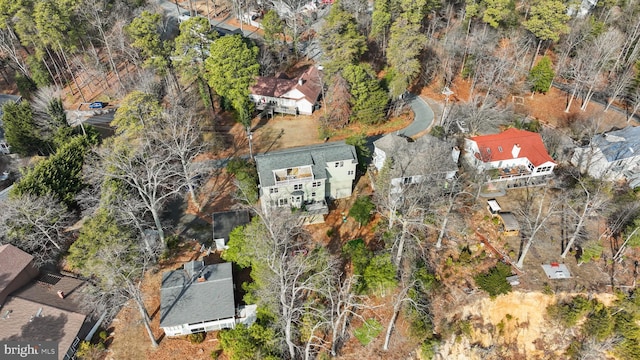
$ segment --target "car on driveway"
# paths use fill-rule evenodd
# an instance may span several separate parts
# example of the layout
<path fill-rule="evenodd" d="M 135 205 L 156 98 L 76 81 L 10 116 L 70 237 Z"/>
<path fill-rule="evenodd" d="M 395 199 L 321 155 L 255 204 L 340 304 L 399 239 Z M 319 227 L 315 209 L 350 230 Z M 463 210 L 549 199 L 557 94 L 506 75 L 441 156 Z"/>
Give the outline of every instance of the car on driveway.
<path fill-rule="evenodd" d="M 105 107 L 105 103 L 101 102 L 93 102 L 89 104 L 89 108 L 92 109 L 101 109 Z"/>

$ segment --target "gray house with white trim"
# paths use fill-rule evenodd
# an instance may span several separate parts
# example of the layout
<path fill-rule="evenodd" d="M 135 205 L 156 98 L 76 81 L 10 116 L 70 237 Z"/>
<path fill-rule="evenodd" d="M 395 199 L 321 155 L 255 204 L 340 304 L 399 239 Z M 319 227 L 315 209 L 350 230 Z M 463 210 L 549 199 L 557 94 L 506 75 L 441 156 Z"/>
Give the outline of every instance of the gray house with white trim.
<path fill-rule="evenodd" d="M 622 129 L 596 135 L 591 140 L 589 145 L 574 149 L 574 153 L 570 162 L 582 171 L 596 178 L 607 180 L 627 180 L 632 188 L 640 186 L 640 127 L 629 126 Z"/>
<path fill-rule="evenodd" d="M 231 263 L 204 265 L 204 261 L 192 261 L 185 264 L 184 268 L 164 273 L 161 286 L 160 325 L 167 336 L 177 336 L 236 327 L 236 308 L 234 298 L 234 288 Z"/>
<path fill-rule="evenodd" d="M 356 175 L 357 157 L 355 147 L 342 142 L 335 142 L 318 145 L 283 150 L 265 154 L 257 155 L 255 159 L 259 179 L 260 199 L 263 211 L 279 207 L 285 207 L 303 209 L 308 223 L 323 222 L 323 215 L 328 213 L 327 199 L 338 199 L 350 197 L 352 193 L 353 184 Z"/>

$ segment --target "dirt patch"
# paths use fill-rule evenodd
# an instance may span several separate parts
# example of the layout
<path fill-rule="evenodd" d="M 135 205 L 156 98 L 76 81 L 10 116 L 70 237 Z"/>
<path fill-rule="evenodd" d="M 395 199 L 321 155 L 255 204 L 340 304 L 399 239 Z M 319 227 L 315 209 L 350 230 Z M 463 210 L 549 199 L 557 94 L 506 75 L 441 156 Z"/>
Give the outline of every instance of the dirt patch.
<path fill-rule="evenodd" d="M 454 335 L 442 342 L 439 353 L 447 359 L 486 359 L 488 354 L 497 354 L 501 353 L 495 346 L 509 351 L 509 359 L 552 358 L 562 358 L 567 345 L 562 327 L 557 326 L 553 320 L 547 318 L 545 309 L 550 305 L 556 302 L 559 297 L 566 297 L 578 295 L 571 293 L 565 293 L 558 295 L 547 295 L 535 292 L 514 292 L 499 296 L 493 300 L 485 297 L 471 302 L 458 310 L 450 313 L 447 319 L 450 323 L 464 321 L 469 323 L 470 329 L 466 335 L 461 337 Z M 616 297 L 612 294 L 600 294 L 597 299 L 606 304 L 610 304 Z"/>

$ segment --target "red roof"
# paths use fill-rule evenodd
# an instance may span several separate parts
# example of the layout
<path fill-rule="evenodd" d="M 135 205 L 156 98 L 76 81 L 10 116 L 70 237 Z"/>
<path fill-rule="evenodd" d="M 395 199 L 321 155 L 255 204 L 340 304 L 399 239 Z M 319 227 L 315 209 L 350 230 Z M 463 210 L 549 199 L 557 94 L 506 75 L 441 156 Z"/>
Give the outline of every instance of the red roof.
<path fill-rule="evenodd" d="M 275 77 L 258 77 L 256 84 L 250 87 L 250 93 L 255 95 L 262 96 L 273 97 L 277 98 L 282 96 L 291 90 L 296 89 L 302 93 L 304 97 L 312 104 L 316 102 L 322 90 L 319 71 L 314 66 L 310 66 L 298 79 L 286 79 L 281 76 Z"/>
<path fill-rule="evenodd" d="M 512 151 L 515 145 L 521 146 L 517 158 L 527 158 L 536 168 L 546 162 L 554 162 L 548 153 L 543 143 L 541 136 L 537 133 L 521 130 L 515 128 L 511 128 L 501 133 L 481 136 L 471 137 L 470 140 L 475 141 L 482 155 L 481 161 L 489 162 L 513 159 Z"/>

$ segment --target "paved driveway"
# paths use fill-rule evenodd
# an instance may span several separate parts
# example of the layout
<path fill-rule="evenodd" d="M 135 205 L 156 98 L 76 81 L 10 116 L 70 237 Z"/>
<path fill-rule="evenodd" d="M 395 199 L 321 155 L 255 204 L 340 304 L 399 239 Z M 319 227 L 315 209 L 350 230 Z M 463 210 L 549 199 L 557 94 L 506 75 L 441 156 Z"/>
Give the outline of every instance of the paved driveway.
<path fill-rule="evenodd" d="M 409 103 L 414 113 L 414 121 L 407 127 L 399 131 L 399 134 L 409 137 L 412 137 L 428 129 L 431 125 L 434 119 L 434 113 L 430 106 L 419 96 L 412 94 L 411 93 Z"/>

